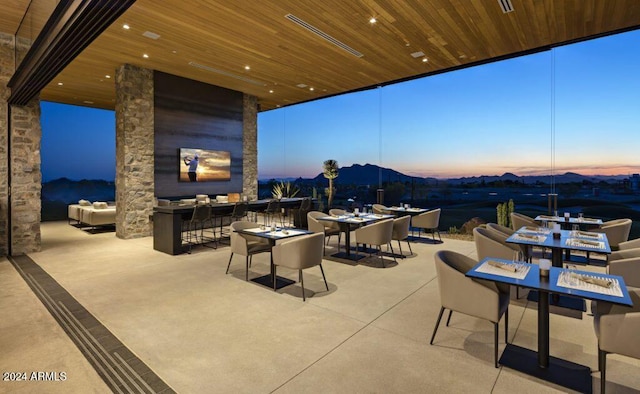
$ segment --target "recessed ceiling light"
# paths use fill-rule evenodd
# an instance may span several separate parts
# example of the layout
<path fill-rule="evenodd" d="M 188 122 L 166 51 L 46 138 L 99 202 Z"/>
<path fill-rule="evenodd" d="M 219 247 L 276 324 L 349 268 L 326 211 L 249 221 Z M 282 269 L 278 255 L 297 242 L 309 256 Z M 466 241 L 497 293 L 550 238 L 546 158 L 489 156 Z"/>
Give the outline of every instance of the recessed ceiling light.
<path fill-rule="evenodd" d="M 58 82 L 57 85 L 59 86 L 63 86 L 63 83 L 62 82 Z"/>
<path fill-rule="evenodd" d="M 127 24 L 123 24 L 122 28 L 126 30 L 129 30 L 130 28 L 131 27 Z"/>
<path fill-rule="evenodd" d="M 311 91 L 314 91 L 314 88 L 313 87 L 309 87 L 310 92 Z"/>
<path fill-rule="evenodd" d="M 423 57 L 422 60 L 423 63 L 427 63 L 428 62 L 428 58 L 427 57 Z"/>
<path fill-rule="evenodd" d="M 250 70 L 250 66 L 249 65 L 245 65 L 247 66 L 244 66 L 245 71 L 246 70 Z"/>
<path fill-rule="evenodd" d="M 172 53 L 175 54 L 178 52 L 176 50 L 172 50 Z"/>
<path fill-rule="evenodd" d="M 149 58 L 149 55 L 147 54 L 143 54 L 143 58 Z"/>
<path fill-rule="evenodd" d="M 85 100 L 82 102 L 88 104 L 92 104 L 95 102 L 91 101 Z"/>
<path fill-rule="evenodd" d="M 372 17 L 369 19 L 369 23 L 371 24 L 375 24 L 377 21 L 378 20 L 374 17 Z"/>
<path fill-rule="evenodd" d="M 297 85 L 296 86 L 300 88 L 304 88 L 308 86 L 307 85 L 302 83 L 301 83 Z"/>
<path fill-rule="evenodd" d="M 274 91 L 273 90 L 269 90 L 269 93 L 274 93 Z"/>
<path fill-rule="evenodd" d="M 279 104 L 277 104 L 276 107 L 281 107 L 281 105 Z"/>
<path fill-rule="evenodd" d="M 111 76 L 107 74 L 106 76 L 105 74 L 105 78 L 109 79 L 110 77 L 111 79 Z"/>

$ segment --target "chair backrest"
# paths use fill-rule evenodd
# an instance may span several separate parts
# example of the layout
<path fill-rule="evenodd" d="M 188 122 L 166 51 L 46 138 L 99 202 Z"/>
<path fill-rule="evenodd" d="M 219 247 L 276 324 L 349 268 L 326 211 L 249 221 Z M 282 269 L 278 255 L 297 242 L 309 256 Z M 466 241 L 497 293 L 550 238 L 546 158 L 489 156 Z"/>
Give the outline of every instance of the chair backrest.
<path fill-rule="evenodd" d="M 195 205 L 193 211 L 191 219 L 191 223 L 200 221 L 201 222 L 209 219 L 210 217 L 211 211 L 211 207 L 208 205 L 198 204 L 200 205 Z"/>
<path fill-rule="evenodd" d="M 355 232 L 356 236 L 356 240 L 358 243 L 362 243 L 374 245 L 384 245 L 388 243 L 392 240 L 393 226 L 394 222 L 393 219 L 386 219 L 358 228 Z"/>
<path fill-rule="evenodd" d="M 315 266 L 322 263 L 324 252 L 324 234 L 319 233 L 314 234 L 294 237 L 274 246 L 272 250 L 273 261 L 275 265 L 280 265 L 288 267 L 292 269 L 303 269 Z"/>
<path fill-rule="evenodd" d="M 476 281 L 464 275 L 478 263 L 471 258 L 453 251 L 442 250 L 435 253 L 434 257 L 440 293 L 441 305 L 446 308 L 474 316 L 494 321 L 498 320 L 498 295 L 499 291 L 495 283 L 487 281 Z M 479 291 L 496 299 L 494 304 L 486 296 L 478 297 Z M 479 287 L 484 286 L 486 290 Z"/>
<path fill-rule="evenodd" d="M 518 248 L 509 246 L 505 241 L 507 237 L 491 230 L 485 228 L 475 227 L 473 231 L 478 261 L 479 261 L 487 257 L 491 257 L 505 259 L 509 260 L 513 259 L 518 251 Z"/>
<path fill-rule="evenodd" d="M 487 228 L 493 231 L 504 235 L 508 237 L 514 234 L 516 230 L 494 223 L 487 223 Z"/>
<path fill-rule="evenodd" d="M 604 223 L 600 226 L 599 231 L 605 233 L 612 249 L 617 249 L 619 243 L 627 241 L 628 239 L 632 224 L 632 219 L 618 219 L 610 221 Z"/>
<path fill-rule="evenodd" d="M 617 260 L 609 261 L 609 274 L 614 275 L 622 276 L 627 287 L 633 287 L 640 288 L 640 256 L 635 257 L 625 257 Z"/>
<path fill-rule="evenodd" d="M 280 212 L 280 201 L 277 199 L 271 199 L 268 203 L 267 207 L 265 211 L 267 213 L 276 213 Z"/>
<path fill-rule="evenodd" d="M 335 208 L 329 210 L 329 214 L 333 216 L 339 216 L 347 214 L 345 213 L 347 212 L 343 209 L 339 209 Z"/>
<path fill-rule="evenodd" d="M 299 210 L 300 209 L 305 211 L 310 209 L 311 207 L 311 198 L 307 197 L 306 197 L 302 199 Z"/>
<path fill-rule="evenodd" d="M 392 239 L 395 240 L 404 240 L 408 237 L 409 233 L 410 223 L 411 217 L 407 215 L 393 220 L 393 224 Z"/>
<path fill-rule="evenodd" d="M 441 212 L 441 208 L 437 208 L 415 216 L 412 219 L 412 226 L 428 229 L 437 229 L 439 225 L 439 220 Z"/>
<path fill-rule="evenodd" d="M 249 235 L 240 234 L 235 231 L 239 230 L 243 230 L 252 228 L 256 228 L 260 226 L 258 223 L 246 221 L 235 221 L 230 224 L 230 234 L 231 252 L 246 256 L 248 255 L 248 241 L 251 240 L 261 241 L 262 239 L 257 237 L 253 237 Z"/>
<path fill-rule="evenodd" d="M 322 212 L 318 211 L 309 211 L 307 214 L 308 230 L 317 233 L 323 233 L 324 235 L 325 229 L 325 225 L 316 218 L 326 216 L 326 214 Z"/>
<path fill-rule="evenodd" d="M 248 203 L 246 202 L 236 202 L 232 213 L 232 217 L 235 218 L 240 218 L 245 216 L 248 209 Z"/>
<path fill-rule="evenodd" d="M 598 342 L 599 349 L 606 352 L 616 353 L 640 359 L 640 338 L 637 333 L 640 331 L 640 289 L 629 288 L 629 295 L 633 304 L 633 307 L 621 306 L 599 301 L 595 303 L 594 318 L 594 327 Z"/>
<path fill-rule="evenodd" d="M 379 204 L 372 204 L 372 207 L 373 213 L 378 214 L 383 214 L 387 212 L 387 208 L 385 205 Z"/>
<path fill-rule="evenodd" d="M 518 230 L 524 226 L 538 227 L 538 225 L 533 218 L 516 212 L 511 212 L 510 216 L 511 220 L 512 230 Z"/>

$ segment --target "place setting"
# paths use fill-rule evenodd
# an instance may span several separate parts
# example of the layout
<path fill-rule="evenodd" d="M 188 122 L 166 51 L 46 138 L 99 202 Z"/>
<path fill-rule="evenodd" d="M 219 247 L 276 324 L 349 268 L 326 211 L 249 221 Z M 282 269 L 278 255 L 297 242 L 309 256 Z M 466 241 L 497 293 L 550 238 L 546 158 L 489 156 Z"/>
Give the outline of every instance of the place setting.
<path fill-rule="evenodd" d="M 590 273 L 578 272 L 574 269 L 570 268 L 563 271 L 558 277 L 557 286 L 579 290 L 593 292 L 606 295 L 618 297 L 622 297 L 624 296 L 617 279 L 609 276 L 606 277 Z"/>
<path fill-rule="evenodd" d="M 530 264 L 515 261 L 511 262 L 492 260 L 488 260 L 476 268 L 476 272 L 479 272 L 487 274 L 504 276 L 519 279 L 524 279 L 527 275 L 531 267 Z"/>

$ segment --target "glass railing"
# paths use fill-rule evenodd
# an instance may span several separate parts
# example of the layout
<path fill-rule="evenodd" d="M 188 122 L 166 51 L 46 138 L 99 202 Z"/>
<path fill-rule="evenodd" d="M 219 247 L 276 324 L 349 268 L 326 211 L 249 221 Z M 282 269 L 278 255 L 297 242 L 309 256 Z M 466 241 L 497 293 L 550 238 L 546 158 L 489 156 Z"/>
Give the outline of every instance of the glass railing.
<path fill-rule="evenodd" d="M 60 0 L 32 0 L 26 12 L 16 33 L 15 60 L 16 69 L 23 59 L 42 30 L 42 29 L 58 4 Z"/>

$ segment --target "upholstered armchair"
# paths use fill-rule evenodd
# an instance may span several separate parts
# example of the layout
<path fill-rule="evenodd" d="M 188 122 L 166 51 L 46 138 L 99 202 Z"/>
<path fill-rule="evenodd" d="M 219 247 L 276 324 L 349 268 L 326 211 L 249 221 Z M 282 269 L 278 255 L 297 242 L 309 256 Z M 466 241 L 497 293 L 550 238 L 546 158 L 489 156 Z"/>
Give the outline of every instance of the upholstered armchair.
<path fill-rule="evenodd" d="M 619 244 L 628 241 L 629 234 L 631 229 L 632 221 L 631 219 L 616 219 L 603 223 L 599 228 L 593 231 L 604 233 L 606 234 L 610 246 L 612 250 L 618 250 Z"/>
<path fill-rule="evenodd" d="M 226 272 L 228 274 L 231 262 L 235 253 L 245 257 L 246 271 L 245 278 L 248 282 L 248 271 L 252 256 L 259 253 L 268 252 L 271 250 L 271 246 L 268 240 L 258 237 L 238 233 L 237 230 L 242 230 L 259 227 L 260 225 L 254 222 L 242 221 L 238 221 L 230 224 L 230 233 L 231 253 Z"/>
<path fill-rule="evenodd" d="M 605 393 L 606 385 L 606 357 L 608 353 L 615 353 L 633 358 L 640 359 L 640 337 L 638 334 L 640 331 L 640 288 L 628 288 L 633 305 L 633 307 L 621 306 L 599 301 L 595 304 L 594 313 L 594 328 L 598 341 L 598 366 L 601 373 L 601 393 Z"/>
<path fill-rule="evenodd" d="M 387 212 L 387 208 L 385 205 L 379 204 L 372 204 L 372 209 L 374 214 L 386 214 Z"/>
<path fill-rule="evenodd" d="M 411 245 L 408 239 L 409 234 L 410 222 L 411 217 L 407 215 L 399 217 L 393 220 L 392 240 L 397 240 L 401 256 L 403 254 L 400 241 L 406 241 L 410 251 L 410 254 L 414 254 L 411 249 Z"/>
<path fill-rule="evenodd" d="M 518 257 L 521 252 L 520 248 L 514 244 L 507 244 L 506 242 L 507 236 L 498 233 L 487 228 L 475 227 L 473 232 L 478 261 L 480 261 L 485 258 L 490 257 L 511 260 Z M 510 293 L 510 286 L 505 284 L 496 284 L 501 291 L 506 293 Z M 518 298 L 519 293 L 515 294 Z"/>
<path fill-rule="evenodd" d="M 329 290 L 322 265 L 324 242 L 324 233 L 316 233 L 310 235 L 294 237 L 279 244 L 273 247 L 272 252 L 274 268 L 274 276 L 276 271 L 277 266 L 283 266 L 292 269 L 298 270 L 302 291 L 303 301 L 306 301 L 303 275 L 302 270 L 316 266 L 319 266 L 325 283 L 326 290 Z"/>
<path fill-rule="evenodd" d="M 511 212 L 510 216 L 512 228 L 514 230 L 518 230 L 525 226 L 538 227 L 539 225 L 534 219 L 528 216 L 515 212 Z"/>
<path fill-rule="evenodd" d="M 505 328 L 505 343 L 508 339 L 508 319 L 509 293 L 501 291 L 495 283 L 487 281 L 480 281 L 464 276 L 478 262 L 457 252 L 443 250 L 435 253 L 435 263 L 440 293 L 441 307 L 435 327 L 430 342 L 432 346 L 445 308 L 450 311 L 447 326 L 451 317 L 451 312 L 454 311 L 489 321 L 494 324 L 494 359 L 495 367 L 498 368 L 498 350 L 499 322 L 504 314 Z"/>
<path fill-rule="evenodd" d="M 359 228 L 355 230 L 355 236 L 357 248 L 356 249 L 356 253 L 358 253 L 358 244 L 375 245 L 378 251 L 378 255 L 382 263 L 383 267 L 386 267 L 382 256 L 381 245 L 390 245 L 393 254 L 393 248 L 390 244 L 392 237 L 394 221 L 391 219 L 385 219 Z M 393 258 L 396 261 L 394 253 Z"/>
<path fill-rule="evenodd" d="M 321 221 L 316 218 L 327 216 L 324 212 L 316 211 L 309 211 L 307 214 L 307 219 L 308 227 L 309 231 L 316 233 L 323 233 L 327 237 L 326 239 L 327 245 L 330 237 L 334 235 L 338 235 L 338 252 L 340 248 L 340 244 L 341 232 L 337 222 Z"/>
<path fill-rule="evenodd" d="M 476 227 L 473 231 L 475 245 L 476 245 L 477 256 L 479 261 L 487 257 L 492 257 L 511 260 L 517 257 L 521 250 L 517 245 L 505 243 L 508 236 L 488 228 Z"/>
<path fill-rule="evenodd" d="M 640 238 L 636 238 L 636 239 L 620 242 L 618 245 L 619 250 L 623 250 L 640 248 Z"/>
<path fill-rule="evenodd" d="M 434 242 L 435 240 L 435 232 L 437 232 L 440 240 L 441 241 L 440 233 L 438 228 L 439 226 L 439 222 L 441 211 L 440 207 L 437 209 L 431 210 L 421 214 L 414 216 L 411 221 L 411 226 L 415 228 L 427 230 L 431 232 Z"/>
<path fill-rule="evenodd" d="M 503 243 L 510 248 L 516 250 L 516 248 L 514 245 L 506 243 L 506 239 L 515 233 L 515 230 L 495 223 L 488 223 L 486 227 L 491 231 L 497 234 L 496 235 L 497 239 L 501 240 L 501 243 Z M 522 256 L 526 261 L 531 262 L 533 253 L 531 247 L 527 245 L 517 245 L 517 250 L 521 252 Z M 502 242 L 503 238 L 505 240 Z"/>

